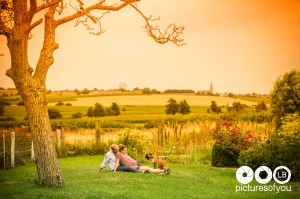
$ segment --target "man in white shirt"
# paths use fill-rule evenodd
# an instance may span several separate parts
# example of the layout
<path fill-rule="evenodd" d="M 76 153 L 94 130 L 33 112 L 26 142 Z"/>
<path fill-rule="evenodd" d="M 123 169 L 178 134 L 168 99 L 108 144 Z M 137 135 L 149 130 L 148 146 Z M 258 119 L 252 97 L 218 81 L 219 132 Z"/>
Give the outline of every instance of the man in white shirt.
<path fill-rule="evenodd" d="M 101 165 L 100 164 L 99 172 L 100 172 L 104 169 L 107 164 L 109 165 L 111 171 L 113 171 L 116 163 L 116 154 L 119 150 L 119 149 L 118 145 L 114 144 L 112 144 L 109 152 L 106 153 L 103 161 Z M 138 170 L 131 168 L 133 167 L 124 166 L 120 166 L 119 164 L 116 171 L 131 172 L 139 172 Z"/>

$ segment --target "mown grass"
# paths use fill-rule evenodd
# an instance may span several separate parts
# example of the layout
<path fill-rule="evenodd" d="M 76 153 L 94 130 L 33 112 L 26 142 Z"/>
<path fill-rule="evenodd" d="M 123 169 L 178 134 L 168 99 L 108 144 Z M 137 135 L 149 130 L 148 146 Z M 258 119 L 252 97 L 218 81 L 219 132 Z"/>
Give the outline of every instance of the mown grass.
<path fill-rule="evenodd" d="M 87 198 L 132 199 L 136 198 L 143 199 L 156 198 L 154 199 L 167 198 L 173 199 L 208 198 L 299 198 L 300 194 L 299 189 L 299 183 L 289 183 L 292 187 L 293 192 L 282 192 L 278 193 L 272 192 L 244 192 L 236 193 L 235 186 L 239 185 L 235 177 L 236 168 L 214 168 L 209 166 L 191 165 L 171 165 L 171 174 L 167 176 L 157 175 L 153 174 L 127 173 L 120 172 L 112 173 L 107 169 L 100 173 L 97 172 L 98 166 L 104 156 L 85 156 L 63 159 L 59 159 L 65 182 L 65 188 L 44 188 L 36 186 L 34 182 L 36 173 L 34 164 L 31 164 L 13 169 L 5 170 L 0 170 L 0 198 L 10 199 L 11 198 L 30 199 L 51 198 L 69 199 L 79 198 L 83 199 Z"/>

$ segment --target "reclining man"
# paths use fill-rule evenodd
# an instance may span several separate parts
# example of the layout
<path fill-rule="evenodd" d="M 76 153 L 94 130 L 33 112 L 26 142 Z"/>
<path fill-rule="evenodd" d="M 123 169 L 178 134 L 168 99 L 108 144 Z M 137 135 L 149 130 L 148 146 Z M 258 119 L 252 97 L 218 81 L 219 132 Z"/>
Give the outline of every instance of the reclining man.
<path fill-rule="evenodd" d="M 117 144 L 112 144 L 109 152 L 106 153 L 103 161 L 101 165 L 100 164 L 99 172 L 100 172 L 104 169 L 107 164 L 109 165 L 111 171 L 114 171 L 114 169 L 116 162 L 116 155 L 119 150 L 119 148 Z M 123 166 L 119 165 L 116 171 L 131 172 L 141 172 L 131 167 L 127 166 Z"/>

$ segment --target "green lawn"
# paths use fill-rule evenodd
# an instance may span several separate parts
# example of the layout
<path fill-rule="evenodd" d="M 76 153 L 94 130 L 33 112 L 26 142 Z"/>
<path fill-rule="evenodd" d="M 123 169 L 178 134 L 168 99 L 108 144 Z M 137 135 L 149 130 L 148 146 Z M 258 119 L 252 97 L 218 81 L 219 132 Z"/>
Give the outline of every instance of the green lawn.
<path fill-rule="evenodd" d="M 281 192 L 277 194 L 274 192 L 245 192 L 235 193 L 235 186 L 239 185 L 235 177 L 236 168 L 214 168 L 209 166 L 189 165 L 171 165 L 171 174 L 166 176 L 151 174 L 121 173 L 112 173 L 107 169 L 100 173 L 97 172 L 98 166 L 104 156 L 85 156 L 64 159 L 60 159 L 60 163 L 65 181 L 66 186 L 62 189 L 37 187 L 34 183 L 35 171 L 35 165 L 31 164 L 7 170 L 0 170 L 0 198 L 10 199 L 11 198 L 29 199 L 42 198 L 60 198 L 58 199 L 68 198 L 73 199 L 78 198 L 83 199 L 87 198 L 132 199 L 153 199 L 164 199 L 169 198 L 171 199 L 196 198 L 300 198 L 299 183 L 289 183 L 292 187 L 293 192 Z"/>

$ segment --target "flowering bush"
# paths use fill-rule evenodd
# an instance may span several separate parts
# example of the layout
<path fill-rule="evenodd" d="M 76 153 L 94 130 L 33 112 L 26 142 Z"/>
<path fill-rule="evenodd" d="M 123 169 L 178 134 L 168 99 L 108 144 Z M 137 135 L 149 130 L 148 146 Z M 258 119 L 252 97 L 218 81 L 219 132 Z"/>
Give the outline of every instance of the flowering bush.
<path fill-rule="evenodd" d="M 129 149 L 129 154 L 134 157 L 137 158 L 138 155 L 139 157 L 139 153 L 143 158 L 144 156 L 144 154 L 147 150 L 149 145 L 151 145 L 151 144 L 150 140 L 140 131 L 126 128 L 118 132 L 119 139 L 118 142 L 120 144 L 126 145 Z"/>
<path fill-rule="evenodd" d="M 212 166 L 234 166 L 238 165 L 237 160 L 241 151 L 247 150 L 251 146 L 257 142 L 257 140 L 254 136 L 250 131 L 243 132 L 239 127 L 233 127 L 231 123 L 225 120 L 221 125 L 217 122 L 216 128 L 212 129 L 211 133 L 213 138 L 215 142 L 213 146 L 212 153 Z"/>

